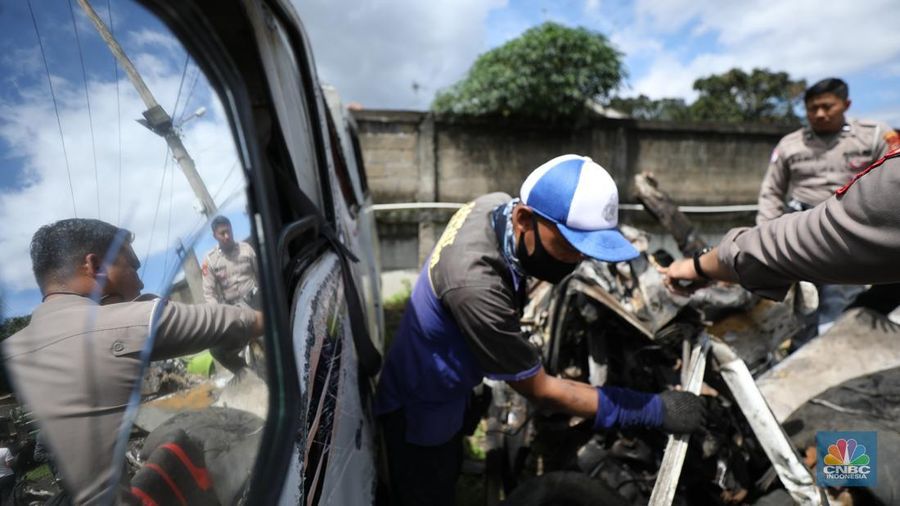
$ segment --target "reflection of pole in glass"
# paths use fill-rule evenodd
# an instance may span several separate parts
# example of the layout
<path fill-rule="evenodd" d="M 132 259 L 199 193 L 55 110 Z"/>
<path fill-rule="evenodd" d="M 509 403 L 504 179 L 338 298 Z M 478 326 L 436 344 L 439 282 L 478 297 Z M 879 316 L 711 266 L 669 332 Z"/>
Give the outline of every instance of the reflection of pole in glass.
<path fill-rule="evenodd" d="M 144 118 L 138 121 L 153 132 L 165 139 L 177 162 L 188 180 L 191 187 L 202 206 L 202 213 L 209 218 L 217 213 L 217 207 L 195 167 L 194 162 L 183 145 L 170 116 L 156 100 L 136 69 L 122 48 L 97 14 L 86 0 L 78 0 L 79 4 L 97 29 L 99 34 L 109 48 L 114 57 L 125 70 L 129 78 L 144 102 L 147 108 L 143 113 Z M 202 111 L 198 110 L 194 117 Z"/>
<path fill-rule="evenodd" d="M 182 117 L 174 126 L 179 129 L 185 124 L 190 121 L 194 119 L 198 118 L 204 115 L 206 111 L 206 108 L 201 106 L 197 109 L 190 115 L 186 117 L 182 116 Z"/>

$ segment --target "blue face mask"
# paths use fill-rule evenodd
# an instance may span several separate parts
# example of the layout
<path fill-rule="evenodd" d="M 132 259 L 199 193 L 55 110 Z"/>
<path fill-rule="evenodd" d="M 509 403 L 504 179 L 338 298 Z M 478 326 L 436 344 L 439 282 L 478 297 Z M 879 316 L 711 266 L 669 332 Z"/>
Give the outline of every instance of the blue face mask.
<path fill-rule="evenodd" d="M 549 254 L 542 244 L 536 215 L 532 213 L 532 221 L 535 234 L 535 248 L 532 254 L 528 254 L 524 239 L 524 233 L 520 234 L 517 240 L 516 255 L 523 269 L 527 275 L 555 284 L 573 272 L 579 263 L 569 263 L 558 260 Z"/>

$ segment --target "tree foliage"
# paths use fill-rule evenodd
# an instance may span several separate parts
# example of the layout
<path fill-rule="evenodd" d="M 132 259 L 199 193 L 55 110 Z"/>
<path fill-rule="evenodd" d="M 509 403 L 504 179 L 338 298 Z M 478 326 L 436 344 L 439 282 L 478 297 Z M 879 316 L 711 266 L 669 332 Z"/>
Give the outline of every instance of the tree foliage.
<path fill-rule="evenodd" d="M 805 80 L 793 81 L 786 72 L 772 72 L 766 69 L 754 69 L 750 74 L 736 68 L 724 73 L 699 79 L 694 82 L 694 89 L 699 92 L 699 97 L 691 106 L 691 116 L 698 121 L 751 122 L 796 124 L 801 120 L 794 112 L 795 106 L 801 102 L 806 85 Z"/>
<path fill-rule="evenodd" d="M 495 115 L 547 119 L 578 116 L 585 111 L 587 100 L 604 99 L 618 87 L 625 75 L 621 53 L 615 49 L 604 35 L 582 28 L 569 28 L 556 23 L 546 22 L 525 32 L 517 38 L 480 56 L 473 65 L 465 78 L 448 89 L 438 93 L 432 105 L 433 110 L 438 113 L 466 116 Z"/>
<path fill-rule="evenodd" d="M 12 335 L 26 327 L 30 321 L 30 316 L 26 315 L 27 316 L 20 316 L 10 317 L 0 321 L 0 341 L 4 340 L 8 337 Z"/>
<path fill-rule="evenodd" d="M 690 121 L 691 119 L 689 107 L 684 99 L 676 98 L 651 99 L 645 95 L 627 98 L 617 97 L 612 98 L 609 103 L 610 108 L 621 112 L 633 118 L 649 120 L 678 121 Z"/>
<path fill-rule="evenodd" d="M 635 98 L 612 98 L 610 106 L 634 118 L 659 120 L 770 123 L 794 125 L 799 124 L 800 119 L 794 111 L 796 106 L 801 102 L 806 85 L 805 80 L 792 80 L 787 72 L 773 72 L 766 69 L 755 69 L 748 73 L 736 68 L 724 73 L 712 75 L 695 80 L 693 88 L 698 92 L 698 99 L 689 105 L 683 99 L 667 98 L 654 100 L 642 95 Z"/>

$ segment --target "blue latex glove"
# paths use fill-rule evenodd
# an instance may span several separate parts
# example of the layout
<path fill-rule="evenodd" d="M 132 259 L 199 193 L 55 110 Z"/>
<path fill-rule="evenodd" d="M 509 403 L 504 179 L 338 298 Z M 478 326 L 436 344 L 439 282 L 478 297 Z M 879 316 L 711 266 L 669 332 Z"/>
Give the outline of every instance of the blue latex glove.
<path fill-rule="evenodd" d="M 645 393 L 617 387 L 604 386 L 598 388 L 598 410 L 595 416 L 594 426 L 595 430 L 623 427 L 639 426 L 651 428 L 659 428 L 672 433 L 690 433 L 699 430 L 705 422 L 706 408 L 701 398 L 691 393 L 680 391 L 667 391 L 660 394 Z"/>
<path fill-rule="evenodd" d="M 594 429 L 607 429 L 615 427 L 643 426 L 653 428 L 661 428 L 664 420 L 664 407 L 659 395 L 610 386 L 597 387 L 598 399 L 598 409 L 595 416 Z"/>

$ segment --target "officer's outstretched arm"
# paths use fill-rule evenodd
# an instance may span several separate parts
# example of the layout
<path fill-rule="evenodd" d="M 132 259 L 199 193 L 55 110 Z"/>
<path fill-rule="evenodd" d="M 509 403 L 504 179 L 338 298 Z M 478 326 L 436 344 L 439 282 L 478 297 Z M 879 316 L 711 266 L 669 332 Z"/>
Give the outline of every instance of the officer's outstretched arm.
<path fill-rule="evenodd" d="M 600 430 L 615 427 L 639 426 L 662 429 L 674 433 L 688 433 L 700 430 L 705 420 L 705 405 L 698 396 L 682 391 L 667 391 L 660 394 L 645 393 L 611 386 L 596 387 L 586 384 L 547 375 L 542 368 L 537 374 L 524 380 L 509 383 L 511 387 L 542 408 L 592 419 L 594 428 Z"/>
<path fill-rule="evenodd" d="M 153 350 L 153 359 L 155 360 L 199 352 L 208 348 L 218 348 L 222 350 L 237 350 L 247 344 L 251 338 L 261 335 L 263 331 L 262 314 L 258 311 L 242 307 L 217 304 L 207 304 L 189 305 L 169 301 L 159 303 L 167 305 L 160 311 L 156 339 Z"/>

